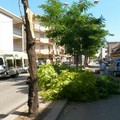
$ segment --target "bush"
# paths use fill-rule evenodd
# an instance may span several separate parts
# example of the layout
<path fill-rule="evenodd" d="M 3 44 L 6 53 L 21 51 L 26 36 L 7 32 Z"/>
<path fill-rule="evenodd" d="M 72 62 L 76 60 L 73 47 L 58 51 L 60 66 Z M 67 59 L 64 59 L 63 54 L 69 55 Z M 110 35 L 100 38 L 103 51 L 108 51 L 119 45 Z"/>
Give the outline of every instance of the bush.
<path fill-rule="evenodd" d="M 54 69 L 50 64 L 44 64 L 40 66 L 37 71 L 38 81 L 39 88 L 43 90 L 46 90 L 50 88 L 51 83 L 58 75 Z"/>
<path fill-rule="evenodd" d="M 120 82 L 119 81 L 114 79 L 112 76 L 106 75 L 102 75 L 96 78 L 96 84 L 100 99 L 101 98 L 108 98 L 110 95 L 115 94 L 119 94 L 120 92 L 119 90 L 120 86 Z"/>
<path fill-rule="evenodd" d="M 104 75 L 97 77 L 96 77 L 92 71 L 89 71 L 87 70 L 83 72 L 75 72 L 75 70 L 71 70 L 71 69 L 59 66 L 45 65 L 41 65 L 39 69 L 38 70 L 38 80 L 39 86 L 41 89 L 40 93 L 43 98 L 47 100 L 65 99 L 63 98 L 65 98 L 72 101 L 77 101 L 86 102 L 96 100 L 99 98 L 107 98 L 111 95 L 120 93 L 120 82 L 117 80 L 113 79 L 113 77 L 105 75 Z"/>
<path fill-rule="evenodd" d="M 93 72 L 89 71 L 86 71 L 78 75 L 76 79 L 77 79 L 78 82 L 79 80 L 79 89 L 78 93 L 79 95 L 78 100 L 84 102 L 95 100 L 99 97 L 98 96 L 96 86 L 96 81 L 94 80 L 96 80 L 94 76 Z"/>
<path fill-rule="evenodd" d="M 45 91 L 41 91 L 40 93 L 45 99 L 49 100 L 53 99 L 52 100 L 56 99 L 60 99 L 67 98 L 66 94 L 67 94 L 69 93 L 65 93 L 67 92 L 63 90 L 65 86 L 69 85 L 69 83 L 73 80 L 76 73 L 73 72 L 73 73 L 66 71 L 68 70 L 63 70 L 57 78 L 51 81 L 51 83 L 50 87 L 51 85 L 50 89 L 49 89 Z M 71 89 L 70 87 L 69 89 Z"/>
<path fill-rule="evenodd" d="M 76 70 L 75 67 L 71 67 L 68 65 L 64 64 L 60 65 L 58 64 L 54 64 L 52 65 L 55 71 L 59 74 L 63 71 L 61 70 L 66 70 L 70 72 L 74 72 Z"/>

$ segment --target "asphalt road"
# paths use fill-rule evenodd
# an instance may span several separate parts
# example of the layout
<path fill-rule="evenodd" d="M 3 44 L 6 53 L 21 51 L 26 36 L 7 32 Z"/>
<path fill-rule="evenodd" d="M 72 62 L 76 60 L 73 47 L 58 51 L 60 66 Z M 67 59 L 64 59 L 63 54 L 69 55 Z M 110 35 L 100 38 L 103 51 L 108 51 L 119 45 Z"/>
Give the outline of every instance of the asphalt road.
<path fill-rule="evenodd" d="M 4 118 L 6 116 L 20 106 L 26 102 L 28 98 L 28 87 L 25 82 L 26 78 L 27 78 L 28 74 L 20 74 L 18 78 L 14 78 L 0 79 L 0 119 Z"/>

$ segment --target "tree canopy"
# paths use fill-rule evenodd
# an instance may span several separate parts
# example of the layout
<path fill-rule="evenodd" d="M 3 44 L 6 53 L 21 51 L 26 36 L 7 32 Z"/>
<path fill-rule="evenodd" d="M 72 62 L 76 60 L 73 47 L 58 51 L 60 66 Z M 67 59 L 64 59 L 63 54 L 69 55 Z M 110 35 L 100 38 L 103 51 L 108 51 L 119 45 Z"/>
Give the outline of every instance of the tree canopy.
<path fill-rule="evenodd" d="M 49 0 L 45 3 L 47 4 L 43 4 L 40 6 L 39 7 L 43 8 L 44 12 L 44 15 L 42 16 L 38 16 L 38 17 L 41 23 L 42 21 L 46 27 L 49 27 L 49 30 L 47 32 L 47 36 L 56 42 L 58 45 L 65 46 L 66 53 L 68 53 L 74 55 L 79 55 L 81 54 L 89 57 L 95 55 L 98 51 L 100 47 L 104 45 L 106 41 L 105 37 L 107 36 L 105 35 L 110 35 L 108 30 L 105 30 L 105 19 L 101 16 L 98 18 L 95 17 L 91 14 L 93 13 L 88 13 L 88 9 L 89 9 L 94 6 L 94 4 L 86 0 L 81 0 L 78 2 L 72 2 L 74 3 L 70 6 L 65 6 L 58 0 Z"/>

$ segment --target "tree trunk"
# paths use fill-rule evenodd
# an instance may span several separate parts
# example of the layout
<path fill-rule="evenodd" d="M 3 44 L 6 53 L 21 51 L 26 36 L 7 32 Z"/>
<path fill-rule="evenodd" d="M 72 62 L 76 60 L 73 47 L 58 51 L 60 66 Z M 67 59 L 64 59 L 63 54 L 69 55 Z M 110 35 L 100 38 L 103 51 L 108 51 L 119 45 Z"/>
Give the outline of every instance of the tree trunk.
<path fill-rule="evenodd" d="M 76 54 L 76 70 L 78 70 L 79 62 L 79 56 L 80 55 Z"/>
<path fill-rule="evenodd" d="M 28 100 L 28 104 L 29 110 L 28 109 L 29 116 L 33 116 L 37 113 L 38 109 L 38 89 L 37 74 L 36 56 L 35 51 L 35 43 L 34 39 L 32 35 L 32 31 L 33 32 L 31 28 L 31 24 L 32 26 L 33 24 L 30 18 L 32 14 L 30 14 L 30 8 L 29 10 L 28 0 L 21 0 L 22 3 L 24 8 L 25 22 L 25 24 L 26 38 L 27 43 L 26 46 L 27 49 L 26 50 L 28 55 L 29 67 L 29 71 L 30 75 L 28 84 L 29 86 Z"/>
<path fill-rule="evenodd" d="M 88 67 L 88 57 L 89 56 L 85 55 L 84 64 L 85 67 Z"/>

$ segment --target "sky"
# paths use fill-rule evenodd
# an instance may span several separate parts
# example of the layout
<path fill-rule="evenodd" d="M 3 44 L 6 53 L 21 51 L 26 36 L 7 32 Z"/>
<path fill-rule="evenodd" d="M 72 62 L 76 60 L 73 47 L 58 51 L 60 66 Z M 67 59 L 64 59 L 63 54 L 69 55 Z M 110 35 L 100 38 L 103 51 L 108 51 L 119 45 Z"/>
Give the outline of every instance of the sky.
<path fill-rule="evenodd" d="M 112 42 L 120 42 L 120 11 L 119 13 L 120 9 L 120 0 L 99 0 L 99 3 L 97 4 L 93 7 L 89 9 L 90 13 L 91 13 L 96 17 L 100 17 L 101 15 L 105 18 L 105 22 L 106 26 L 105 29 L 106 29 L 107 31 L 108 29 L 111 34 L 114 34 L 114 36 L 108 36 L 106 37 L 107 41 Z M 20 16 L 18 1 L 20 0 L 0 0 L 0 7 L 1 7 L 9 11 L 18 16 Z M 30 9 L 35 13 L 38 14 L 43 14 L 43 12 L 38 6 L 41 4 L 45 3 L 46 0 L 28 0 L 29 2 Z M 59 0 L 64 3 L 64 2 L 68 2 L 69 4 L 69 6 L 72 2 L 73 1 L 79 1 L 77 0 Z M 94 0 L 90 0 L 88 1 L 94 2 Z M 22 10 L 22 4 L 20 4 L 21 8 Z M 24 15 L 23 12 L 22 14 Z"/>

